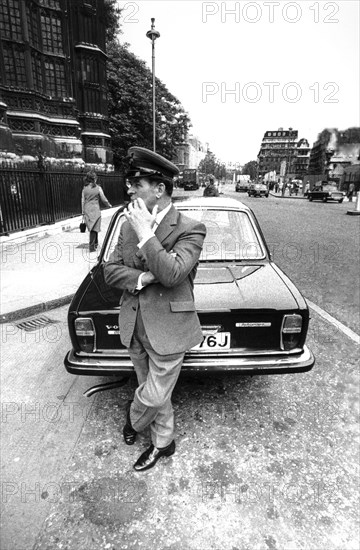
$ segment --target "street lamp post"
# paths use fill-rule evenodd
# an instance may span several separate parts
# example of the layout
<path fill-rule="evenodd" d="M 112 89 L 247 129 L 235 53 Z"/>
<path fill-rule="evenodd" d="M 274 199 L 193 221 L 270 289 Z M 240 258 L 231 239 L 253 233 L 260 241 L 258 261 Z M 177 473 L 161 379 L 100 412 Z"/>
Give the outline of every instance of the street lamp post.
<path fill-rule="evenodd" d="M 152 81 L 153 103 L 153 151 L 156 152 L 156 116 L 155 93 L 155 40 L 160 37 L 160 33 L 155 30 L 155 19 L 151 17 L 151 29 L 145 34 L 152 42 Z"/>

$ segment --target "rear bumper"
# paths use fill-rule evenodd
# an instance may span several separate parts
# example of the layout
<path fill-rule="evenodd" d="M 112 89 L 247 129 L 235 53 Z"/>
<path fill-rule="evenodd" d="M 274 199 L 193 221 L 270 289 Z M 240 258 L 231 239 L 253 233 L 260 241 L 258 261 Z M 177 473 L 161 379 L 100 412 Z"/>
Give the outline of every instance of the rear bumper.
<path fill-rule="evenodd" d="M 315 363 L 315 359 L 309 347 L 305 346 L 301 353 L 291 354 L 256 355 L 214 354 L 206 354 L 186 353 L 182 368 L 182 372 L 210 373 L 217 372 L 230 372 L 242 374 L 276 374 L 309 371 Z M 133 366 L 129 356 L 104 356 L 97 357 L 76 355 L 72 349 L 65 357 L 64 362 L 67 371 L 72 374 L 79 375 L 100 375 L 109 376 L 133 372 Z"/>

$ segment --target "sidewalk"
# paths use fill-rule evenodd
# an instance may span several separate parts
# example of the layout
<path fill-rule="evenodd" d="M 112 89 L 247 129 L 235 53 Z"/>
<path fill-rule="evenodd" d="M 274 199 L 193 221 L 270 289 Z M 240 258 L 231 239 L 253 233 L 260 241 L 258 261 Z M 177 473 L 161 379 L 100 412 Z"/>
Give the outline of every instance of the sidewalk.
<path fill-rule="evenodd" d="M 0 323 L 11 322 L 44 312 L 69 303 L 81 282 L 94 265 L 94 258 L 90 258 L 88 247 L 89 233 L 80 233 L 79 227 L 81 215 L 52 225 L 43 226 L 12 234 L 6 237 L 0 237 Z M 112 216 L 119 207 L 115 207 L 110 209 L 102 210 L 102 230 L 99 236 L 101 245 Z M 285 195 L 285 198 L 303 199 L 303 196 L 293 196 Z M 281 194 L 270 192 L 273 197 L 282 198 Z"/>
<path fill-rule="evenodd" d="M 283 196 L 281 192 L 277 193 L 273 192 L 275 191 L 270 191 L 269 194 L 274 197 L 278 198 L 282 198 L 299 199 L 307 199 L 307 197 L 303 197 L 305 196 L 301 194 L 295 195 L 291 195 L 291 197 L 288 193 L 284 195 Z"/>
<path fill-rule="evenodd" d="M 0 286 L 0 323 L 10 322 L 43 312 L 69 303 L 73 295 L 83 279 L 93 266 L 95 261 L 90 255 L 88 250 L 89 232 L 81 233 L 79 227 L 82 217 L 78 216 L 52 225 L 40 227 L 13 234 L 7 237 L 0 237 L 0 261 L 1 265 Z M 101 231 L 99 235 L 100 247 L 113 214 L 120 206 L 109 209 L 102 210 L 102 218 Z"/>

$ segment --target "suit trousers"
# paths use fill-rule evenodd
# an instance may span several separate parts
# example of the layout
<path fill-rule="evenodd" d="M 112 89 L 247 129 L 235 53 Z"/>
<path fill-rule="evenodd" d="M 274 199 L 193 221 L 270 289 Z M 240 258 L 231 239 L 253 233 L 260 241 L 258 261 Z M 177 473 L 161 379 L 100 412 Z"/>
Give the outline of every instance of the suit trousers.
<path fill-rule="evenodd" d="M 130 347 L 128 351 L 136 372 L 139 385 L 135 392 L 134 399 L 130 408 L 130 420 L 133 427 L 139 433 L 149 426 L 153 445 L 158 448 L 165 447 L 170 444 L 174 436 L 174 415 L 171 400 L 172 393 L 179 376 L 185 352 L 168 355 L 160 355 L 154 351 L 147 337 L 141 314 L 140 307 L 138 310 L 135 328 Z"/>

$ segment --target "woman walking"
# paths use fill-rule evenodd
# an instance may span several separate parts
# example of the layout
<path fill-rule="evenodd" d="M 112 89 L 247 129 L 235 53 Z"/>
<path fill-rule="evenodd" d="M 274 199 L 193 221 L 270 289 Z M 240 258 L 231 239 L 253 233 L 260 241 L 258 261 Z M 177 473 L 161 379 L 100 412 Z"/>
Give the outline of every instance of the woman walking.
<path fill-rule="evenodd" d="M 84 178 L 84 186 L 82 192 L 82 197 L 81 201 L 82 205 L 82 213 L 87 227 L 90 233 L 89 242 L 89 251 L 92 252 L 96 251 L 98 244 L 98 233 L 101 227 L 101 217 L 100 202 L 105 206 L 110 207 L 112 206 L 106 198 L 102 189 L 97 183 L 97 174 L 93 171 L 89 171 Z"/>

